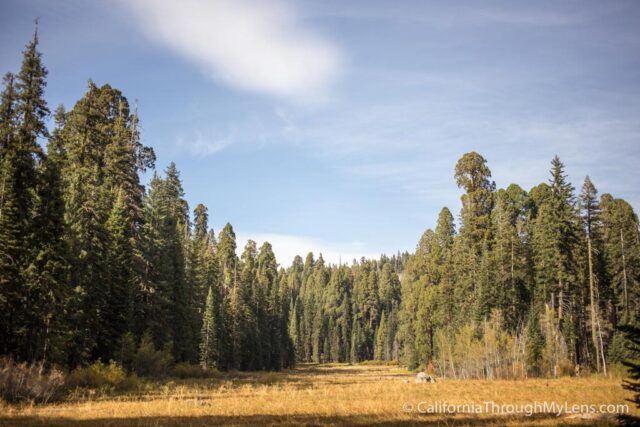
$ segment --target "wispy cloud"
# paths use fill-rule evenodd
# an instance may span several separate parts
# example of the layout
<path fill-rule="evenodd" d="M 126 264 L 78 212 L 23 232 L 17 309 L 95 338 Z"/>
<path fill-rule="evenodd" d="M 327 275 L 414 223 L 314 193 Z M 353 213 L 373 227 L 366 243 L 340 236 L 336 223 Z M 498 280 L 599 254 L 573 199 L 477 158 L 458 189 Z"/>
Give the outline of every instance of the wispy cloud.
<path fill-rule="evenodd" d="M 579 22 L 581 18 L 579 14 L 559 13 L 553 13 L 536 10 L 510 10 L 506 9 L 487 9 L 476 12 L 478 17 L 485 19 L 490 22 L 507 24 L 520 25 L 553 26 L 562 26 L 575 24 Z"/>
<path fill-rule="evenodd" d="M 296 11 L 289 3 L 274 1 L 228 0 L 198 0 L 166 1 L 138 0 L 134 1 L 122 1 L 122 5 L 133 12 L 145 33 L 154 41 L 166 46 L 198 64 L 215 79 L 239 89 L 298 100 L 324 98 L 329 88 L 340 73 L 341 54 L 336 46 L 303 25 Z"/>
<path fill-rule="evenodd" d="M 354 259 L 358 260 L 362 257 L 369 258 L 377 258 L 380 254 L 372 253 L 368 251 L 364 244 L 357 242 L 331 242 L 312 237 L 294 235 L 271 233 L 247 233 L 241 232 L 237 234 L 237 241 L 238 251 L 240 255 L 249 238 L 257 242 L 259 248 L 263 242 L 268 241 L 272 246 L 278 262 L 281 266 L 286 267 L 290 265 L 297 254 L 304 258 L 308 252 L 313 252 L 316 260 L 321 253 L 326 263 L 351 263 Z"/>
<path fill-rule="evenodd" d="M 188 150 L 193 155 L 200 157 L 204 157 L 212 155 L 222 150 L 233 143 L 232 137 L 230 136 L 220 138 L 204 136 L 201 132 L 195 132 L 194 136 L 190 137 L 179 137 L 177 144 L 179 148 Z"/>
<path fill-rule="evenodd" d="M 566 4 L 554 4 L 555 8 L 551 11 L 545 11 L 539 2 L 535 3 L 530 6 L 526 4 L 485 1 L 480 3 L 476 2 L 434 2 L 426 7 L 425 2 L 417 2 L 389 5 L 384 8 L 368 7 L 363 9 L 358 2 L 338 2 L 325 1 L 311 3 L 317 13 L 329 16 L 361 20 L 396 22 L 406 23 L 417 22 L 439 27 L 446 27 L 458 25 L 501 25 L 564 26 L 578 24 L 586 20 L 588 16 L 584 10 L 577 10 L 570 2 Z"/>

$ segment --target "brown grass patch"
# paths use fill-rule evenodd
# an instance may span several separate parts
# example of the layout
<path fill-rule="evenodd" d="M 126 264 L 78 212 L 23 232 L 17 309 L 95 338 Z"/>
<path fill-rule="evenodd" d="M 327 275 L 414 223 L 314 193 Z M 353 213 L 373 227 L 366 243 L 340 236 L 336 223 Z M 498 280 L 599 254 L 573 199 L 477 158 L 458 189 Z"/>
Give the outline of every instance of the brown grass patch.
<path fill-rule="evenodd" d="M 278 424 L 293 425 L 451 425 L 488 426 L 615 425 L 614 417 L 537 415 L 532 417 L 494 414 L 420 414 L 415 409 L 422 401 L 421 410 L 437 402 L 455 404 L 493 402 L 498 405 L 505 404 L 521 405 L 544 401 L 584 405 L 621 404 L 631 395 L 620 387 L 620 379 L 586 378 L 537 379 L 505 381 L 471 381 L 440 380 L 435 384 L 414 384 L 412 374 L 396 366 L 330 364 L 326 365 L 303 365 L 298 368 L 278 373 L 233 373 L 211 379 L 177 380 L 148 385 L 144 392 L 100 399 L 78 399 L 59 404 L 18 406 L 8 405 L 0 406 L 0 425 L 12 426 L 43 425 L 66 426 L 178 426 L 233 425 L 245 426 Z M 414 407 L 410 413 L 403 410 L 405 403 Z"/>

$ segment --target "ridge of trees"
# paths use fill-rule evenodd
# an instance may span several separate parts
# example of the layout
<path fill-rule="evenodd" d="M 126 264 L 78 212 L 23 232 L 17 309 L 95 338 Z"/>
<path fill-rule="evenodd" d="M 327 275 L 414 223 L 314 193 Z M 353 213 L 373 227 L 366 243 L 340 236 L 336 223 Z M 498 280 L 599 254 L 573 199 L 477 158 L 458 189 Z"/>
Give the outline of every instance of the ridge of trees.
<path fill-rule="evenodd" d="M 605 193 L 598 198 L 596 187 L 587 176 L 578 196 L 567 178 L 564 165 L 557 156 L 552 160 L 549 181 L 526 191 L 515 184 L 497 190 L 485 158 L 474 152 L 464 154 L 455 167 L 454 179 L 463 192 L 458 231 L 451 210 L 442 208 L 435 227 L 424 232 L 414 252 L 355 261 L 350 265 L 330 265 L 310 252 L 304 260 L 298 255 L 287 269 L 279 267 L 270 244 L 249 241 L 238 258 L 234 229 L 229 223 L 216 235 L 209 225 L 208 208 L 199 203 L 191 214 L 177 167 L 171 162 L 162 175 L 155 173 L 146 189 L 139 176 L 156 165 L 153 149 L 141 144 L 138 115 L 118 89 L 89 81 L 85 95 L 69 110 L 55 109 L 55 128 L 49 133 L 45 122 L 51 113 L 44 98 L 47 71 L 41 61 L 37 30 L 24 52 L 19 74 L 6 73 L 0 101 L 0 352 L 21 361 L 39 360 L 73 367 L 96 361 L 119 360 L 124 366 L 136 345 L 161 350 L 178 362 L 200 363 L 207 369 L 276 370 L 293 366 L 297 362 L 357 362 L 368 360 L 398 361 L 412 368 L 427 366 L 446 376 L 491 378 L 572 373 L 580 366 L 606 373 L 607 364 L 625 359 L 627 340 L 618 326 L 637 324 L 640 310 L 640 236 L 637 216 L 629 203 Z"/>

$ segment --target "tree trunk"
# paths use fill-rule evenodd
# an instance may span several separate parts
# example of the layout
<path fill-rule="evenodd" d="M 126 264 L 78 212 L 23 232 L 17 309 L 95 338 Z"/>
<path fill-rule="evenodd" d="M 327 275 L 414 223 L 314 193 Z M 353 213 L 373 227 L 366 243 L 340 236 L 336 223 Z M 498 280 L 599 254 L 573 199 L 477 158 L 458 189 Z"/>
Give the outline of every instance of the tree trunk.
<path fill-rule="evenodd" d="M 600 351 L 603 370 L 604 377 L 605 376 L 607 376 L 607 369 L 604 351 L 604 346 L 602 336 L 602 331 L 600 325 L 599 318 L 598 321 L 598 330 L 600 345 Z"/>
<path fill-rule="evenodd" d="M 558 307 L 558 318 L 561 322 L 563 318 L 564 309 L 563 311 L 564 301 L 564 285 L 562 279 L 560 279 L 559 282 L 559 286 Z"/>
<path fill-rule="evenodd" d="M 596 354 L 596 362 L 597 372 L 600 372 L 601 368 L 600 351 L 600 347 L 598 343 L 596 327 L 597 326 L 596 305 L 595 300 L 593 271 L 592 248 L 591 238 L 587 237 L 588 251 L 588 259 L 589 279 L 590 301 L 591 323 L 592 340 Z"/>
<path fill-rule="evenodd" d="M 624 239 L 622 230 L 620 230 L 620 237 L 621 249 L 623 269 L 623 281 L 624 291 L 625 313 L 625 323 L 629 321 L 629 306 L 627 286 L 626 260 L 625 259 Z"/>

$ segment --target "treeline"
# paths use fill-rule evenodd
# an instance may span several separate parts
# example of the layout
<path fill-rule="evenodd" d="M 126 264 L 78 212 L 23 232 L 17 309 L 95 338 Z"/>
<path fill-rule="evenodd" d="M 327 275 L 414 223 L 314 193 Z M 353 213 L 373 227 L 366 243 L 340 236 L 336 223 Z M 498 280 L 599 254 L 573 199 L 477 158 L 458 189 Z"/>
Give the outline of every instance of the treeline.
<path fill-rule="evenodd" d="M 90 81 L 86 93 L 69 112 L 60 107 L 54 112 L 55 126 L 51 133 L 45 124 L 50 114 L 44 95 L 47 71 L 42 62 L 36 33 L 25 49 L 20 73 L 5 75 L 0 111 L 0 352 L 19 361 L 44 361 L 73 367 L 97 360 L 115 360 L 127 367 L 136 351 L 155 351 L 176 361 L 201 362 L 204 366 L 222 369 L 279 369 L 294 364 L 293 347 L 287 332 L 289 303 L 287 291 L 270 245 L 266 243 L 258 250 L 252 241 L 238 260 L 233 229 L 228 223 L 217 237 L 209 228 L 207 208 L 201 204 L 195 207 L 192 220 L 176 166 L 170 163 L 163 176 L 154 174 L 147 191 L 140 182 L 140 174 L 155 166 L 154 150 L 141 144 L 137 115 L 121 92 L 107 85 L 99 87 Z"/>
<path fill-rule="evenodd" d="M 290 315 L 289 334 L 292 339 L 298 361 L 311 362 L 357 362 L 374 359 L 385 360 L 396 360 L 398 356 L 397 336 L 400 305 L 400 282 L 396 271 L 402 269 L 404 257 L 400 254 L 389 258 L 384 256 L 379 260 L 354 260 L 350 267 L 343 265 L 326 265 L 321 255 L 315 262 L 312 254 L 308 254 L 304 262 L 298 255 L 286 273 L 290 300 Z"/>
<path fill-rule="evenodd" d="M 208 225 L 208 209 L 200 203 L 190 212 L 176 165 L 170 163 L 162 176 L 154 174 L 147 189 L 140 183 L 141 174 L 155 167 L 155 152 L 140 142 L 138 115 L 118 89 L 89 82 L 86 94 L 67 112 L 60 106 L 53 115 L 55 125 L 50 133 L 46 125 L 50 113 L 44 98 L 47 72 L 42 62 L 36 33 L 25 49 L 20 73 L 5 76 L 0 108 L 0 352 L 19 361 L 39 361 L 71 367 L 114 359 L 127 369 L 142 357 L 202 364 L 205 368 L 252 370 L 288 368 L 299 362 L 358 362 L 366 360 L 398 361 L 410 367 L 429 369 L 446 376 L 491 378 L 572 373 L 579 366 L 597 371 L 628 356 L 623 336 L 615 330 L 621 324 L 637 324 L 640 310 L 640 238 L 637 215 L 626 201 L 598 192 L 587 176 L 579 195 L 566 178 L 562 161 L 553 158 L 550 179 L 527 192 L 515 184 L 497 190 L 484 157 L 468 152 L 457 163 L 454 176 L 463 193 L 458 230 L 451 211 L 443 207 L 434 230 L 426 230 L 414 253 L 353 262 L 349 265 L 328 265 L 321 256 L 296 257 L 288 269 L 279 268 L 270 244 L 248 241 L 239 258 L 234 231 L 229 223 L 216 236 Z"/>
<path fill-rule="evenodd" d="M 356 362 L 368 360 L 398 361 L 409 367 L 429 369 L 441 375 L 462 378 L 511 378 L 532 375 L 567 375 L 586 371 L 605 372 L 607 364 L 633 357 L 618 326 L 637 323 L 640 312 L 640 239 L 638 219 L 629 203 L 605 193 L 599 198 L 594 184 L 586 177 L 579 195 L 567 180 L 563 164 L 556 156 L 551 162 L 550 179 L 527 192 L 515 184 L 497 190 L 485 158 L 474 152 L 465 154 L 455 166 L 455 181 L 464 191 L 458 229 L 451 211 L 445 207 L 440 212 L 435 229 L 424 232 L 414 254 L 356 262 L 351 266 L 328 266 L 309 255 L 304 263 L 298 256 L 287 274 L 291 298 L 289 335 L 293 341 L 297 360 L 319 362 Z"/>
<path fill-rule="evenodd" d="M 607 194 L 598 197 L 594 184 L 587 176 L 578 195 L 567 180 L 563 164 L 557 156 L 552 160 L 549 181 L 538 185 L 527 192 L 515 184 L 496 190 L 486 159 L 473 151 L 464 155 L 455 167 L 455 181 L 465 192 L 461 197 L 460 228 L 457 232 L 453 216 L 446 207 L 441 210 L 436 227 L 425 232 L 407 266 L 403 283 L 399 338 L 402 358 L 409 366 L 432 363 L 443 376 L 488 378 L 530 375 L 557 375 L 577 372 L 585 368 L 598 372 L 605 371 L 607 363 L 620 361 L 628 355 L 623 337 L 616 329 L 619 325 L 637 323 L 640 310 L 640 239 L 637 216 L 627 202 Z"/>

